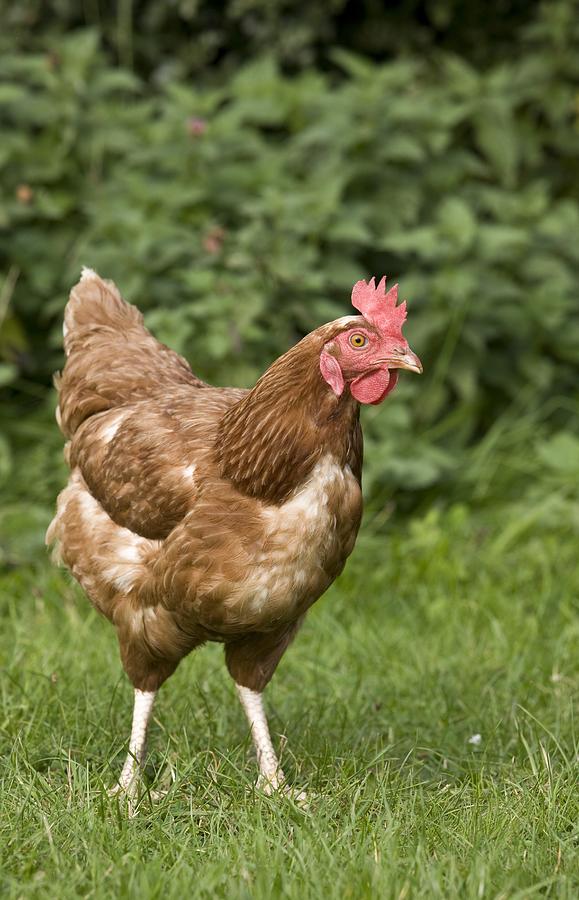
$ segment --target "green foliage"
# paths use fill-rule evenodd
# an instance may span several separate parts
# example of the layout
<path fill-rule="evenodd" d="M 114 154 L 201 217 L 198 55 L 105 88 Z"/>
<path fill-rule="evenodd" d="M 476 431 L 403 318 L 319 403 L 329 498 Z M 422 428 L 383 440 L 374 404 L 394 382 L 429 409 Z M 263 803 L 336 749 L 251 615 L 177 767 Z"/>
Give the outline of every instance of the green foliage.
<path fill-rule="evenodd" d="M 465 5 L 461 0 L 406 0 L 402 3 L 383 4 L 372 0 L 261 0 L 124 0 L 87 0 L 81 4 L 72 0 L 0 0 L 0 19 L 5 26 L 0 34 L 0 51 L 43 49 L 69 31 L 88 27 L 98 29 L 114 60 L 160 82 L 189 75 L 206 78 L 220 77 L 266 51 L 273 54 L 288 70 L 295 71 L 313 64 L 328 66 L 328 50 L 336 45 L 376 57 L 391 56 L 402 51 L 423 54 L 437 46 L 488 62 L 508 52 L 518 27 L 532 17 L 534 5 L 526 0 L 500 0 L 495 16 L 489 13 L 489 2 L 474 0 Z"/>
<path fill-rule="evenodd" d="M 95 28 L 52 36 L 34 50 L 5 52 L 0 59 L 0 113 L 3 123 L 0 265 L 5 275 L 0 294 L 0 383 L 13 385 L 2 408 L 6 428 L 0 447 L 0 478 L 13 479 L 9 451 L 20 453 L 22 408 L 41 418 L 51 373 L 62 363 L 60 325 L 65 298 L 83 263 L 116 280 L 127 298 L 138 303 L 158 336 L 187 356 L 200 376 L 219 384 L 251 384 L 275 357 L 309 330 L 348 311 L 350 286 L 357 278 L 384 273 L 399 281 L 409 303 L 408 338 L 426 366 L 423 379 L 403 375 L 401 386 L 382 409 L 366 411 L 368 494 L 381 509 L 394 491 L 421 497 L 426 490 L 466 492 L 475 483 L 480 498 L 494 494 L 496 462 L 511 443 L 513 421 L 526 423 L 519 449 L 565 429 L 575 414 L 579 351 L 579 179 L 578 174 L 579 18 L 572 0 L 545 4 L 505 60 L 484 69 L 450 52 L 378 63 L 342 49 L 332 51 L 333 75 L 309 68 L 289 76 L 271 55 L 263 55 L 226 78 L 195 81 L 169 72 L 152 87 L 127 67 L 113 65 Z"/>

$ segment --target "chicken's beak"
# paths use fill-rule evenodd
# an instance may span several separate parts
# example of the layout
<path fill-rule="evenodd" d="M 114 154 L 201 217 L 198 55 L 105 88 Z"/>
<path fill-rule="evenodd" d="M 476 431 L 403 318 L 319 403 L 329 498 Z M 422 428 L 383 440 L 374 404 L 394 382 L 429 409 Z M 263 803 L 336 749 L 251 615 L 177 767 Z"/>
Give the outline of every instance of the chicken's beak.
<path fill-rule="evenodd" d="M 420 359 L 409 348 L 402 356 L 398 358 L 392 367 L 405 369 L 422 375 L 423 369 Z"/>

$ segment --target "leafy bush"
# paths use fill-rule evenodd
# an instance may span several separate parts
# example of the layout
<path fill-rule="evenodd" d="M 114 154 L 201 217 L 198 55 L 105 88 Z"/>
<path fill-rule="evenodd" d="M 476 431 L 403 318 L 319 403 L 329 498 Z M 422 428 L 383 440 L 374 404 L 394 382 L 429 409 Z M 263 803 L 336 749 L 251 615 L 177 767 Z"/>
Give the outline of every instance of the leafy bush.
<path fill-rule="evenodd" d="M 111 66 L 95 30 L 75 31 L 51 41 L 51 52 L 5 53 L 0 60 L 0 108 L 4 135 L 0 155 L 5 193 L 0 205 L 1 265 L 7 275 L 0 296 L 0 379 L 14 382 L 5 404 L 8 437 L 18 449 L 23 443 L 16 402 L 36 408 L 45 399 L 50 373 L 61 363 L 60 322 L 67 293 L 83 263 L 116 280 L 127 298 L 138 303 L 158 336 L 187 356 L 200 376 L 219 384 L 250 384 L 277 355 L 313 327 L 348 311 L 350 286 L 357 278 L 388 273 L 409 300 L 408 338 L 426 365 L 423 379 L 407 376 L 383 409 L 366 411 L 368 492 L 381 507 L 394 492 L 470 490 L 484 482 L 486 494 L 509 489 L 489 460 L 513 419 L 529 423 L 522 443 L 565 425 L 575 411 L 579 352 L 579 197 L 578 154 L 579 24 L 572 1 L 546 4 L 506 61 L 482 70 L 449 53 L 423 60 L 405 57 L 379 64 L 337 49 L 331 57 L 340 77 L 308 69 L 290 78 L 270 55 L 261 57 L 215 87 L 169 77 L 152 89 L 126 68 Z"/>
<path fill-rule="evenodd" d="M 159 82 L 192 74 L 205 80 L 217 79 L 266 51 L 292 72 L 313 64 L 328 66 L 328 49 L 336 44 L 359 53 L 381 57 L 403 52 L 424 54 L 436 46 L 488 63 L 509 51 L 518 27 L 532 17 L 535 5 L 527 0 L 501 0 L 489 5 L 488 0 L 409 0 L 397 3 L 378 3 L 374 0 L 317 0 L 171 0 L 123 0 L 117 3 L 101 0 L 79 3 L 74 0 L 0 0 L 0 19 L 5 26 L 0 34 L 0 51 L 48 49 L 59 36 L 77 28 L 98 28 L 105 46 L 115 61 Z"/>

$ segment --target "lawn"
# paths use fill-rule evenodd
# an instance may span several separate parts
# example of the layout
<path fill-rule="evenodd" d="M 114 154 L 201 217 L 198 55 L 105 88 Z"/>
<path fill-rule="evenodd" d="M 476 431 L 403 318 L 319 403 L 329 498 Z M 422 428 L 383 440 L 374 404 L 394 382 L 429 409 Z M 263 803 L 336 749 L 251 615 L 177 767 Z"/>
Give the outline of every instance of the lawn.
<path fill-rule="evenodd" d="M 288 801 L 254 793 L 255 770 L 248 732 L 217 646 L 207 646 L 185 661 L 160 694 L 150 740 L 150 784 L 171 787 L 166 797 L 152 805 L 145 797 L 138 816 L 130 820 L 106 793 L 122 763 L 130 723 L 131 689 L 121 671 L 114 634 L 67 577 L 42 560 L 5 572 L 0 580 L 2 678 L 0 855 L 2 897 L 91 897 L 412 898 L 579 897 L 579 800 L 574 705 L 579 685 L 578 552 L 571 535 L 550 530 L 505 542 L 501 515 L 481 520 L 458 508 L 442 517 L 433 515 L 388 535 L 372 535 L 368 526 L 344 575 L 312 612 L 267 692 L 275 743 L 282 742 L 285 767 L 293 783 L 312 792 L 309 808 L 303 811 Z"/>

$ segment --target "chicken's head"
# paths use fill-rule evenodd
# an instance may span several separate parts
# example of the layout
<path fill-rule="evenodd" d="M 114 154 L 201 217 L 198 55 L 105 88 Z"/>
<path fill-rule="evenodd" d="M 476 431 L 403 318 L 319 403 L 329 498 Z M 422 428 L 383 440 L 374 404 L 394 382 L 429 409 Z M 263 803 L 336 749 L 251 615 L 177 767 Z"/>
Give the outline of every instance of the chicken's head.
<path fill-rule="evenodd" d="M 402 326 L 406 318 L 406 302 L 397 306 L 398 284 L 386 292 L 386 279 L 382 278 L 377 287 L 373 277 L 369 283 L 362 280 L 356 283 L 352 292 L 352 305 L 363 314 L 359 317 L 351 317 L 331 340 L 325 344 L 320 356 L 320 367 L 322 375 L 337 396 L 341 396 L 347 384 L 353 397 L 361 403 L 378 404 L 396 387 L 398 376 L 397 369 L 406 369 L 418 373 L 423 372 L 419 358 L 411 351 L 402 333 Z"/>

